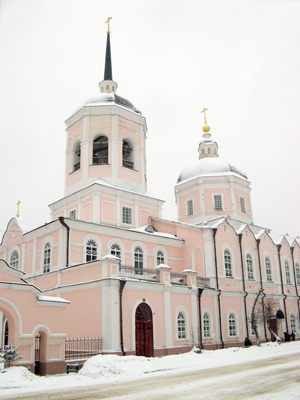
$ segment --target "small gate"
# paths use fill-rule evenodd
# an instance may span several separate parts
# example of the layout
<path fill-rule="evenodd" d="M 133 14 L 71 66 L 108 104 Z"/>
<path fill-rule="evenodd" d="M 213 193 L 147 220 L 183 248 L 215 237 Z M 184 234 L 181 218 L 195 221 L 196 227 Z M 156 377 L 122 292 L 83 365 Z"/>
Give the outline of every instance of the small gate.
<path fill-rule="evenodd" d="M 39 375 L 40 371 L 40 336 L 38 333 L 35 338 L 35 358 L 34 373 L 37 375 Z"/>
<path fill-rule="evenodd" d="M 136 327 L 136 355 L 138 356 L 153 357 L 153 329 L 152 312 L 149 306 L 145 303 L 141 303 L 137 308 L 136 313 L 136 319 L 135 323 Z"/>

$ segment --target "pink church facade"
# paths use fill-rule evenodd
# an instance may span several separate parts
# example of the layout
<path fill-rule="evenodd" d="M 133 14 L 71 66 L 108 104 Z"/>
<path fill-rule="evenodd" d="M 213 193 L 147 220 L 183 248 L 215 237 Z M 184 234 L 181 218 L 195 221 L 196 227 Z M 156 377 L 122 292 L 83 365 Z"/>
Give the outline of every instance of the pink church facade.
<path fill-rule="evenodd" d="M 217 144 L 212 138 L 209 127 L 205 125 L 203 138 L 199 146 L 199 161 L 182 171 L 175 186 L 175 194 L 178 211 L 178 222 L 165 220 L 162 216 L 163 201 L 148 194 L 146 155 L 147 127 L 145 118 L 132 103 L 116 94 L 117 85 L 112 78 L 110 51 L 110 34 L 108 33 L 104 80 L 99 85 L 99 96 L 91 98 L 66 121 L 67 142 L 65 170 L 65 195 L 50 205 L 51 222 L 27 232 L 20 218 L 12 218 L 9 222 L 0 246 L 0 347 L 9 343 L 19 348 L 19 354 L 24 357 L 15 364 L 33 368 L 38 360 L 41 374 L 60 373 L 66 370 L 66 339 L 87 337 L 101 339 L 103 353 L 150 356 L 157 356 L 190 351 L 194 346 L 210 349 L 243 345 L 245 337 L 254 338 L 250 323 L 252 307 L 259 290 L 265 299 L 275 299 L 285 318 L 274 321 L 273 328 L 282 339 L 284 332 L 294 332 L 299 339 L 300 246 L 298 241 L 283 237 L 279 243 L 274 243 L 268 230 L 253 223 L 250 183 L 246 175 L 220 157 Z M 261 341 L 272 340 L 265 324 L 258 326 Z M 39 341 L 39 353 L 37 361 L 36 348 L 37 336 Z"/>

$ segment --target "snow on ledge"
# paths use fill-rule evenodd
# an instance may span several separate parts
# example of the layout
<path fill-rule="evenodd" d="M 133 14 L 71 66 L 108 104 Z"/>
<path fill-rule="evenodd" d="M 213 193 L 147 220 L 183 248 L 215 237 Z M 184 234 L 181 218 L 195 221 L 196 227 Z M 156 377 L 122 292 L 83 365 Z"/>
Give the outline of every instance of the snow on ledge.
<path fill-rule="evenodd" d="M 51 302 L 58 303 L 63 303 L 70 304 L 70 301 L 67 300 L 60 297 L 51 296 L 39 295 L 37 297 L 38 302 L 39 301 Z"/>

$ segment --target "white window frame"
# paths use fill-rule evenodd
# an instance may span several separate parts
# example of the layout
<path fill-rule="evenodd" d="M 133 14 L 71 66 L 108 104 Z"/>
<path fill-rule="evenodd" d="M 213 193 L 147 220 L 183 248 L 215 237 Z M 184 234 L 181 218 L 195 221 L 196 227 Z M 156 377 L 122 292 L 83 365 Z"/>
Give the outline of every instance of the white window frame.
<path fill-rule="evenodd" d="M 20 253 L 17 249 L 13 249 L 13 251 L 11 253 L 9 260 L 10 260 L 9 264 L 12 268 L 19 269 L 20 269 Z M 17 257 L 14 257 L 13 261 L 12 258 L 12 257 L 17 255 Z"/>
<path fill-rule="evenodd" d="M 245 198 L 246 197 L 240 196 L 240 209 L 242 213 L 246 213 L 246 202 Z"/>
<path fill-rule="evenodd" d="M 224 211 L 224 203 L 223 194 L 219 194 L 217 193 L 212 195 L 213 197 L 213 207 L 214 211 Z M 220 201 L 221 207 L 220 209 L 218 208 L 217 210 L 216 205 L 217 204 L 216 200 L 217 196 L 219 200 L 220 197 Z"/>
<path fill-rule="evenodd" d="M 43 247 L 43 273 L 47 273 L 50 272 L 51 268 L 52 249 L 51 243 L 48 240 Z"/>
<path fill-rule="evenodd" d="M 298 262 L 295 263 L 295 267 L 296 283 L 298 285 L 300 285 L 300 264 L 299 266 Z"/>
<path fill-rule="evenodd" d="M 291 312 L 290 315 L 290 331 L 296 333 L 297 333 L 297 329 L 296 316 L 294 312 Z"/>
<path fill-rule="evenodd" d="M 99 246 L 97 240 L 94 238 L 87 238 L 85 242 L 85 261 L 86 263 L 96 261 L 99 257 Z M 93 247 L 91 250 L 92 254 L 88 254 L 88 249 L 87 251 L 88 244 L 90 248 L 91 246 L 92 248 L 91 244 L 89 245 L 90 242 L 93 242 Z M 92 249 L 96 248 L 96 253 L 95 255 L 95 250 Z M 89 257 L 92 259 L 88 260 L 88 258 Z"/>
<path fill-rule="evenodd" d="M 69 213 L 69 218 L 74 219 L 76 219 L 77 213 L 76 211 L 78 210 L 74 209 L 72 210 L 70 210 Z"/>
<path fill-rule="evenodd" d="M 228 314 L 227 320 L 228 338 L 235 338 L 239 337 L 238 326 L 238 317 L 235 311 L 229 311 Z M 232 326 L 230 318 L 232 315 L 234 318 L 235 326 L 234 324 L 234 329 L 233 331 Z"/>
<path fill-rule="evenodd" d="M 203 314 L 203 320 L 202 318 L 203 328 L 203 338 L 206 339 L 207 339 L 212 337 L 211 326 L 211 320 L 212 322 L 211 316 L 209 312 L 205 311 Z M 208 316 L 208 319 L 205 319 L 205 316 Z"/>
<path fill-rule="evenodd" d="M 134 257 L 134 273 L 137 275 L 143 275 L 144 265 L 144 251 L 142 247 L 138 245 L 136 246 L 135 246 L 133 255 Z"/>
<path fill-rule="evenodd" d="M 114 242 L 110 247 L 110 254 L 111 254 L 121 259 L 122 251 L 121 247 L 119 243 Z"/>
<path fill-rule="evenodd" d="M 285 260 L 284 267 L 285 265 L 285 273 L 286 283 L 287 285 L 291 285 L 292 283 L 291 279 L 290 268 L 288 260 Z"/>
<path fill-rule="evenodd" d="M 266 276 L 266 281 L 269 282 L 273 282 L 272 265 L 271 257 L 268 255 L 266 255 L 264 259 L 265 270 Z M 267 267 L 267 259 L 269 264 Z"/>
<path fill-rule="evenodd" d="M 246 256 L 247 275 L 248 280 L 255 280 L 254 273 L 254 269 L 253 256 L 249 253 L 247 253 Z M 251 264 L 249 267 L 249 256 L 251 260 Z"/>
<path fill-rule="evenodd" d="M 157 266 L 161 264 L 165 264 L 165 255 L 163 251 L 162 250 L 158 250 L 156 253 L 156 264 Z"/>
<path fill-rule="evenodd" d="M 122 206 L 122 223 L 128 225 L 132 225 L 133 223 L 133 211 L 132 207 L 124 206 Z"/>
<path fill-rule="evenodd" d="M 227 278 L 233 278 L 233 257 L 232 252 L 229 248 L 225 248 L 223 251 L 223 255 L 224 271 L 225 272 L 224 276 Z M 229 256 L 226 254 L 224 254 L 228 252 L 229 253 L 230 259 L 230 268 L 231 269 L 227 268 L 228 262 L 227 257 Z M 229 272 L 230 270 L 230 274 Z"/>
<path fill-rule="evenodd" d="M 190 216 L 194 214 L 194 203 L 193 199 L 188 199 L 186 203 L 187 216 Z"/>

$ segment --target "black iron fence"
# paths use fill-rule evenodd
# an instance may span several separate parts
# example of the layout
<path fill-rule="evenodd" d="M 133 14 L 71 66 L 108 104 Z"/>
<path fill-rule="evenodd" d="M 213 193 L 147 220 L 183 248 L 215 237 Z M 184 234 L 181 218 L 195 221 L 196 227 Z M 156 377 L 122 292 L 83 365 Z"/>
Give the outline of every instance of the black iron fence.
<path fill-rule="evenodd" d="M 136 278 L 136 279 L 152 281 L 158 281 L 158 271 L 156 270 L 146 269 L 142 269 L 124 265 L 120 265 L 119 270 L 119 275 L 122 277 Z"/>
<path fill-rule="evenodd" d="M 65 340 L 65 359 L 66 361 L 78 359 L 86 359 L 96 355 L 102 353 L 102 338 L 70 338 Z"/>

